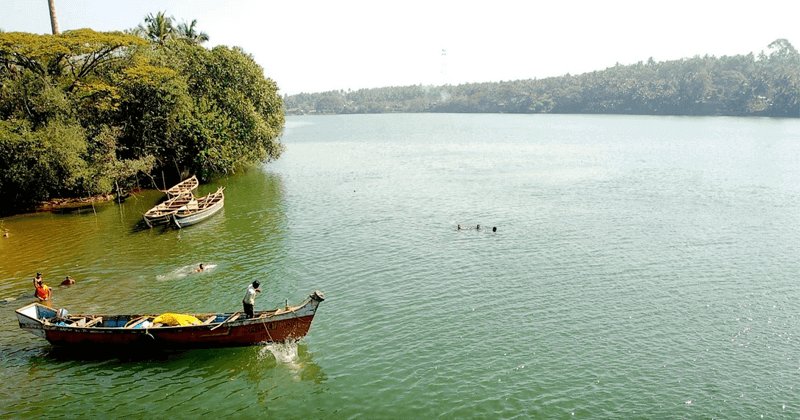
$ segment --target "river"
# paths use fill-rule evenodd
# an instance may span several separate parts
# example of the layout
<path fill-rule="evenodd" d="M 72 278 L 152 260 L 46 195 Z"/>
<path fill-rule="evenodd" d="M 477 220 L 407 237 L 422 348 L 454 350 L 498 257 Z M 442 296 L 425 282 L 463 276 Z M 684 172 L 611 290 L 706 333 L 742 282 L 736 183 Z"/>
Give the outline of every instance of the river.
<path fill-rule="evenodd" d="M 15 418 L 140 418 L 538 418 L 800 418 L 800 283 L 800 122 L 794 119 L 547 115 L 394 114 L 288 117 L 283 142 L 288 148 L 279 160 L 200 186 L 200 195 L 226 186 L 224 212 L 187 229 L 143 229 L 140 215 L 160 199 L 162 193 L 150 189 L 119 205 L 108 203 L 77 212 L 21 215 L 1 219 L 11 236 L 0 240 L 0 404 L 0 417 Z M 238 310 L 247 283 L 261 280 L 257 310 L 299 302 L 317 288 L 326 294 L 307 337 L 296 345 L 129 355 L 74 353 L 19 330 L 13 310 L 31 301 L 32 278 L 38 270 L 55 289 L 53 305 L 77 313 L 205 312 Z M 56 286 L 67 274 L 78 280 L 74 287 Z M 210 268 L 201 273 L 191 272 L 200 262 Z"/>

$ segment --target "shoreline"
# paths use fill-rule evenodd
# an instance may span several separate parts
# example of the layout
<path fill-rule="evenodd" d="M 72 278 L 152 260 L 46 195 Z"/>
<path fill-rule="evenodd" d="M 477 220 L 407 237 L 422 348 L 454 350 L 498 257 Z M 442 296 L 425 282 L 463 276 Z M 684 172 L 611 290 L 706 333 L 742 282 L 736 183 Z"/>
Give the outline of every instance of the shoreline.
<path fill-rule="evenodd" d="M 93 207 L 97 203 L 106 203 L 117 200 L 124 201 L 131 195 L 142 191 L 144 189 L 139 188 L 124 192 L 122 195 L 115 193 L 98 194 L 93 196 L 74 198 L 56 198 L 39 203 L 32 209 L 28 211 L 6 215 L 4 216 L 9 216 L 32 213 L 51 212 L 79 210 Z"/>

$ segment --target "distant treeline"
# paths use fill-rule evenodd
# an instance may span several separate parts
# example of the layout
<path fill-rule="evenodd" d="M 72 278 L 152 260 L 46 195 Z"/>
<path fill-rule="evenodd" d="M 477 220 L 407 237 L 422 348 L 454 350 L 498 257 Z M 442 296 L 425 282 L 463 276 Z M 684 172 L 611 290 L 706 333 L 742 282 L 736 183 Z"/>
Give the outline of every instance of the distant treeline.
<path fill-rule="evenodd" d="M 769 44 L 770 53 L 717 57 L 707 56 L 660 62 L 651 59 L 632 65 L 617 65 L 608 69 L 579 75 L 489 83 L 464 84 L 456 86 L 408 86 L 290 95 L 283 96 L 287 115 L 318 114 L 409 113 L 431 112 L 446 113 L 546 113 L 714 116 L 742 116 L 800 117 L 800 53 L 785 39 L 779 39 Z"/>

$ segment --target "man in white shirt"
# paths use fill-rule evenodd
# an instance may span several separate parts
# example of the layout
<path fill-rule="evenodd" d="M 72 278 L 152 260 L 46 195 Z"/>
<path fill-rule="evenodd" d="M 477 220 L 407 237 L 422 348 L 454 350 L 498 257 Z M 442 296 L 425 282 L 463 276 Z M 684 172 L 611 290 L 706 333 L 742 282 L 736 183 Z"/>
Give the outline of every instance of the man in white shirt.
<path fill-rule="evenodd" d="M 254 318 L 254 303 L 256 294 L 261 292 L 259 288 L 260 284 L 256 279 L 252 284 L 248 285 L 246 292 L 243 299 L 243 305 L 245 314 L 247 318 Z"/>

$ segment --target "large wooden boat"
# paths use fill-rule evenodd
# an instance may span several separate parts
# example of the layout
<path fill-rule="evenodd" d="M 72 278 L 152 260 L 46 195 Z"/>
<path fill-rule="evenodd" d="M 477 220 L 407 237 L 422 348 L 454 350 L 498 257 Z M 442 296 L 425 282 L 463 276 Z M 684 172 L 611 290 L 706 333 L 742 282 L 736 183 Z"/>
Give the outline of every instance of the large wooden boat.
<path fill-rule="evenodd" d="M 172 214 L 172 220 L 175 225 L 180 228 L 197 223 L 213 215 L 223 208 L 224 204 L 224 187 L 219 187 L 216 191 L 198 199 L 179 209 Z"/>
<path fill-rule="evenodd" d="M 182 181 L 174 186 L 164 191 L 168 196 L 173 197 L 184 195 L 188 194 L 198 187 L 199 182 L 196 176 L 192 176 L 192 177 Z"/>
<path fill-rule="evenodd" d="M 180 349 L 248 346 L 268 342 L 296 341 L 305 337 L 308 332 L 318 306 L 325 299 L 323 293 L 317 290 L 312 293 L 301 304 L 267 311 L 256 311 L 253 318 L 246 318 L 243 312 L 192 314 L 200 323 L 195 325 L 173 326 L 154 324 L 159 315 L 67 315 L 63 309 L 57 310 L 38 303 L 33 303 L 16 310 L 20 328 L 42 338 L 56 346 L 130 346 L 134 347 Z"/>
<path fill-rule="evenodd" d="M 178 196 L 169 199 L 155 206 L 142 215 L 148 227 L 167 223 L 171 220 L 171 216 L 177 211 L 190 205 L 195 199 L 192 193 Z"/>

